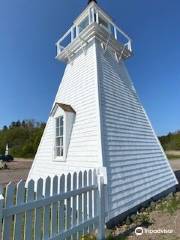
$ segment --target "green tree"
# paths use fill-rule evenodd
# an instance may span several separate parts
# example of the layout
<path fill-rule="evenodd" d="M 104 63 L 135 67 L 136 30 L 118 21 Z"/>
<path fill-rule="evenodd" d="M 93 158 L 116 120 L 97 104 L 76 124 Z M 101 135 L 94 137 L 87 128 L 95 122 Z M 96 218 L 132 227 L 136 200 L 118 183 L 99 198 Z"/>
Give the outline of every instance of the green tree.
<path fill-rule="evenodd" d="M 6 145 L 8 143 L 10 150 L 10 154 L 11 154 L 15 157 L 33 158 L 36 152 L 43 133 L 45 127 L 45 123 L 39 122 L 34 121 L 36 120 L 23 120 L 22 122 L 18 121 L 14 121 L 10 124 L 9 128 L 6 126 L 7 127 L 2 129 L 4 130 L 0 130 L 0 154 L 4 154 Z"/>

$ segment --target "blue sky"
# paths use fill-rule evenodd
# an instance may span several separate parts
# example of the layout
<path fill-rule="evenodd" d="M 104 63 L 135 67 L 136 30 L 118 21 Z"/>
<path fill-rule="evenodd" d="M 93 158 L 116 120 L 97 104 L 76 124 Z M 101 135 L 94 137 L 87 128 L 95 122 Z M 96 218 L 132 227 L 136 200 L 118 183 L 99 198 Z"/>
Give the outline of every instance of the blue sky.
<path fill-rule="evenodd" d="M 11 121 L 27 119 L 34 119 L 42 121 L 46 121 L 58 87 L 62 77 L 65 65 L 55 60 L 56 49 L 54 44 L 71 25 L 73 21 L 79 14 L 87 4 L 87 0 L 55 0 L 51 1 L 37 0 L 0 0 L 0 128 L 4 125 L 8 125 Z M 133 44 L 134 56 L 126 62 L 127 66 L 140 98 L 155 129 L 158 135 L 165 134 L 180 128 L 180 26 L 180 13 L 179 15 L 180 4 L 180 0 L 140 0 L 136 1 L 128 0 L 99 0 L 99 5 L 108 12 L 122 29 L 130 35 L 133 40 Z"/>

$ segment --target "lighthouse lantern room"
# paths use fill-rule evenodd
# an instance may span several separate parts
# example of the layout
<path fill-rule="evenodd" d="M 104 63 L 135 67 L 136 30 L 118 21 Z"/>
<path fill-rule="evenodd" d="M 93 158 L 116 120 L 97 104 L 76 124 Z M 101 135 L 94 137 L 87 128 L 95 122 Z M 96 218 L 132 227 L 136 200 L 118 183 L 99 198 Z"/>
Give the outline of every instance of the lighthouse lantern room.
<path fill-rule="evenodd" d="M 66 32 L 62 38 L 60 38 L 56 44 L 57 46 L 57 59 L 65 61 L 71 61 L 79 49 L 85 47 L 93 38 L 97 38 L 104 44 L 104 48 L 111 46 L 114 54 L 117 54 L 117 58 L 121 59 L 122 58 L 128 58 L 132 53 L 131 44 L 131 40 L 129 36 L 119 28 L 105 12 L 97 5 L 95 1 L 90 1 L 87 7 L 82 13 L 74 22 L 71 28 Z"/>

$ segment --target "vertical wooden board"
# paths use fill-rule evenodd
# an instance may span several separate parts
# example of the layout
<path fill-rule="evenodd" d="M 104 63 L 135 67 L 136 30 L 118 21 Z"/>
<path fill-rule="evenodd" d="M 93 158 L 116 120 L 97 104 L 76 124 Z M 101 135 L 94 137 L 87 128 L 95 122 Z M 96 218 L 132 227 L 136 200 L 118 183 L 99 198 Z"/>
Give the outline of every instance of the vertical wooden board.
<path fill-rule="evenodd" d="M 56 203 L 52 203 L 51 214 L 51 237 L 55 236 L 58 232 L 58 202 L 54 202 Z M 53 196 L 57 195 L 58 189 L 58 177 L 56 176 L 55 175 L 53 179 L 52 194 Z"/>
<path fill-rule="evenodd" d="M 99 176 L 98 181 L 98 196 L 97 200 L 98 212 L 99 219 L 98 230 L 98 240 L 106 239 L 105 238 L 105 201 L 104 184 L 104 180 L 103 176 Z"/>
<path fill-rule="evenodd" d="M 15 215 L 14 226 L 14 238 L 12 239 L 16 240 L 19 240 L 24 239 L 24 231 L 22 231 L 22 227 L 24 224 L 24 213 L 19 213 L 21 214 L 17 214 Z M 25 197 L 25 182 L 21 180 L 17 185 L 16 200 L 16 206 L 18 206 L 24 203 Z"/>
<path fill-rule="evenodd" d="M 78 224 L 82 223 L 82 194 L 79 194 L 78 199 Z M 78 189 L 81 189 L 82 187 L 82 173 L 80 170 L 78 177 Z M 80 229 L 78 232 L 78 239 L 80 239 L 83 234 L 83 233 Z"/>
<path fill-rule="evenodd" d="M 5 201 L 5 209 L 7 209 L 13 206 L 15 188 L 14 184 L 10 183 L 9 183 L 6 188 Z M 13 238 L 11 238 L 12 234 L 12 216 L 9 216 L 4 218 L 3 229 L 3 235 L 2 239 L 5 240 L 9 240 Z"/>
<path fill-rule="evenodd" d="M 97 191 L 99 190 L 94 190 L 93 193 L 93 217 L 97 216 L 97 203 L 96 205 L 97 199 Z M 97 187 L 97 174 L 95 168 L 93 171 L 93 185 L 96 185 Z"/>
<path fill-rule="evenodd" d="M 76 226 L 77 224 L 77 196 L 74 196 L 72 202 L 73 200 L 72 207 L 72 222 L 73 226 Z M 76 190 L 77 188 L 77 175 L 76 171 L 73 175 L 73 190 Z M 78 236 L 77 237 L 77 233 L 75 233 L 72 238 L 74 239 L 72 240 L 76 240 Z"/>
<path fill-rule="evenodd" d="M 85 223 L 87 220 L 87 208 L 88 210 L 87 206 L 88 208 L 87 203 L 87 193 L 86 191 L 83 195 L 83 218 L 85 219 L 83 219 Z M 84 171 L 83 178 L 83 187 L 86 188 L 87 186 L 87 171 Z M 84 234 L 87 234 L 88 230 L 88 227 L 85 227 L 84 230 Z"/>
<path fill-rule="evenodd" d="M 25 232 L 24 236 L 25 240 L 32 240 L 33 238 L 33 228 L 32 230 L 33 224 L 33 210 L 28 210 L 30 211 L 26 211 L 25 216 Z M 35 181 L 31 180 L 28 182 L 26 198 L 26 203 L 32 202 L 34 199 L 34 194 L 35 196 L 34 189 L 34 182 Z"/>
<path fill-rule="evenodd" d="M 88 194 L 88 219 L 91 219 L 93 215 L 92 210 L 92 201 L 93 203 L 92 194 L 92 190 L 90 190 Z M 93 182 L 92 184 L 92 170 L 89 170 L 88 173 L 88 186 L 92 186 Z M 89 231 L 90 233 L 93 229 L 93 225 L 90 225 L 89 227 Z"/>
<path fill-rule="evenodd" d="M 92 205 L 93 209 L 93 217 L 96 217 L 98 213 L 97 204 L 98 193 L 98 189 L 97 189 L 93 191 L 93 207 Z M 96 185 L 97 187 L 97 172 L 94 168 L 93 173 L 93 185 Z M 98 223 L 95 223 L 94 225 L 94 229 L 96 229 L 98 227 Z"/>
<path fill-rule="evenodd" d="M 67 198 L 66 213 L 66 217 L 67 221 L 66 225 L 66 229 L 70 229 L 71 227 L 72 215 L 71 202 L 71 198 Z M 67 176 L 67 192 L 71 191 L 71 175 L 70 172 Z M 66 239 L 71 239 L 70 237 Z"/>
<path fill-rule="evenodd" d="M 4 199 L 2 194 L 0 193 L 0 239 L 2 239 L 2 227 L 3 215 L 3 211 Z M 3 192 L 1 190 L 1 185 L 0 187 L 0 192 Z"/>
<path fill-rule="evenodd" d="M 36 208 L 35 211 L 35 218 L 34 235 L 34 239 L 36 240 L 40 240 L 42 236 L 42 208 Z M 36 200 L 42 199 L 43 197 L 43 179 L 40 178 L 39 180 L 38 178 L 37 185 Z"/>
<path fill-rule="evenodd" d="M 50 223 L 51 213 L 50 209 L 51 209 L 50 205 L 48 205 L 44 207 L 43 225 L 43 239 L 48 239 L 50 236 Z M 50 177 L 47 177 L 45 183 L 45 198 L 48 198 L 50 195 L 51 179 Z"/>
<path fill-rule="evenodd" d="M 59 232 L 62 233 L 60 232 L 64 231 L 65 225 L 65 209 L 64 200 L 61 200 L 59 206 Z M 60 178 L 60 182 L 59 187 L 60 185 L 60 194 L 63 194 L 65 191 L 65 175 L 63 174 Z"/>

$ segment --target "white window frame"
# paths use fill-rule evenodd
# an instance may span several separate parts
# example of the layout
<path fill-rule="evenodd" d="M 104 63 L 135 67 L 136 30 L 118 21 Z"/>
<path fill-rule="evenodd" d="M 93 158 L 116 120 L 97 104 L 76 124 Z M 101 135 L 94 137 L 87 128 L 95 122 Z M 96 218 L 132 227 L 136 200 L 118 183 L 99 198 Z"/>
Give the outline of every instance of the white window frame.
<path fill-rule="evenodd" d="M 54 150 L 55 162 L 56 160 L 58 161 L 62 161 L 64 160 L 65 148 L 65 117 L 64 115 L 60 115 L 56 117 L 55 118 L 55 145 Z M 61 150 L 62 150 L 62 154 L 58 155 L 57 152 L 58 148 L 61 154 Z M 59 124 L 57 128 L 57 119 L 59 120 Z M 61 126 L 61 122 L 60 120 L 62 118 L 63 123 Z M 59 138 L 59 146 L 57 143 L 58 141 L 57 141 Z"/>
<path fill-rule="evenodd" d="M 72 111 L 66 111 L 60 106 L 59 106 L 60 104 L 64 105 L 61 103 L 56 103 L 51 113 L 53 123 L 53 145 L 52 158 L 54 162 L 63 162 L 65 163 L 67 159 L 67 155 L 69 147 L 71 136 L 72 131 L 75 118 L 76 115 L 74 110 L 72 108 Z M 57 122 L 56 124 L 57 120 L 55 119 L 62 117 L 63 117 L 63 134 L 61 134 L 57 135 Z M 58 137 L 63 137 L 63 146 L 62 144 L 63 150 L 63 154 L 62 156 L 58 156 L 57 151 L 58 145 L 60 148 L 61 144 L 57 144 L 57 141 Z M 66 105 L 67 110 L 71 110 L 71 106 L 70 105 Z"/>

